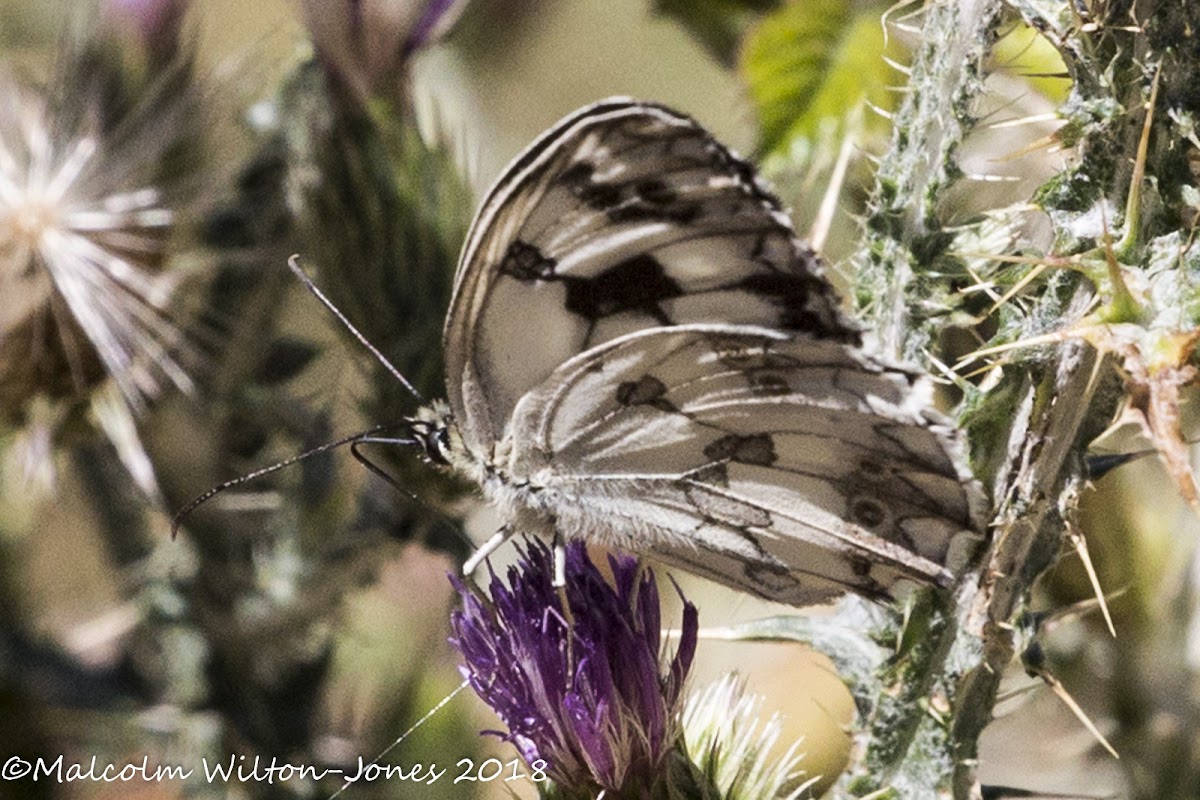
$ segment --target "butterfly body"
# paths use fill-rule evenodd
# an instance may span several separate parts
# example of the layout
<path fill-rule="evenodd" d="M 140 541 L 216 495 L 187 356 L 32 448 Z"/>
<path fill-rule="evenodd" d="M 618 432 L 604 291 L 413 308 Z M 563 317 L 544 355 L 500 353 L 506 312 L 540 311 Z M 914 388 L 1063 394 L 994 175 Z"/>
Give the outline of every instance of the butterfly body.
<path fill-rule="evenodd" d="M 691 119 L 656 105 L 617 98 L 590 106 L 565 119 L 517 158 L 485 199 L 464 248 L 445 330 L 448 404 L 431 407 L 413 425 L 429 456 L 477 482 L 514 532 L 582 537 L 658 558 L 764 597 L 797 604 L 821 601 L 849 589 L 873 597 L 887 597 L 903 581 L 948 586 L 978 536 L 978 496 L 957 464 L 955 432 L 928 409 L 921 375 L 863 353 L 858 330 L 843 318 L 816 256 L 798 241 L 779 203 L 753 171 Z"/>

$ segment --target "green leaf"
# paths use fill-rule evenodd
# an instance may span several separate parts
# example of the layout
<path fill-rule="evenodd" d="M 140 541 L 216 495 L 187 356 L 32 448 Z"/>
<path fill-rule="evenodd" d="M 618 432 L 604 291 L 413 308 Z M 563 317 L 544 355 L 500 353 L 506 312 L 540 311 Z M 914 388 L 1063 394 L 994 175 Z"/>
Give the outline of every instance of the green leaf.
<path fill-rule="evenodd" d="M 1054 103 L 1062 103 L 1066 101 L 1072 83 L 1067 73 L 1067 69 L 1060 54 L 1045 36 L 1027 25 L 1016 25 L 995 44 L 991 58 L 995 67 L 1012 73 L 1025 80 L 1037 91 Z"/>
<path fill-rule="evenodd" d="M 730 66 L 734 64 L 738 47 L 745 32 L 761 14 L 782 6 L 782 0 L 655 0 L 654 9 L 656 13 L 673 18 L 691 33 L 718 62 Z"/>
<path fill-rule="evenodd" d="M 798 138 L 814 139 L 822 130 L 825 120 L 841 120 L 864 100 L 885 110 L 891 110 L 896 98 L 887 88 L 897 81 L 897 74 L 884 60 L 885 48 L 880 6 L 856 12 L 848 0 L 807 0 L 793 3 L 764 19 L 749 35 L 742 54 L 741 69 L 759 113 L 762 148 L 765 154 L 784 154 Z M 886 120 L 880 120 L 876 126 L 886 129 Z"/>
<path fill-rule="evenodd" d="M 877 611 L 863 602 L 854 600 L 842 603 L 837 614 L 832 616 L 785 615 L 757 619 L 709 632 L 711 637 L 732 640 L 759 641 L 792 641 L 806 644 L 827 656 L 835 666 L 839 677 L 850 691 L 860 709 L 868 706 L 875 685 L 872 677 L 886 659 L 887 653 L 867 635 L 884 624 Z"/>

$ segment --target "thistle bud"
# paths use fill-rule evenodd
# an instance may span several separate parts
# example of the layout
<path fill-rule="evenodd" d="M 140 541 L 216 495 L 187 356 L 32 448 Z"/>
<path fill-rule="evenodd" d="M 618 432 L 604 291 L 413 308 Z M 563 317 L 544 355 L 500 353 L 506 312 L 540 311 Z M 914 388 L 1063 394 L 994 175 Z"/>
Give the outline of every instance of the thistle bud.
<path fill-rule="evenodd" d="M 181 27 L 191 0 L 99 0 L 99 20 L 103 29 L 118 39 L 139 49 L 152 64 L 164 64 L 176 55 L 179 48 Z"/>
<path fill-rule="evenodd" d="M 375 95 L 390 96 L 402 90 L 407 60 L 421 49 L 439 38 L 452 26 L 465 4 L 464 0 L 302 0 L 304 19 L 319 59 L 360 104 Z"/>

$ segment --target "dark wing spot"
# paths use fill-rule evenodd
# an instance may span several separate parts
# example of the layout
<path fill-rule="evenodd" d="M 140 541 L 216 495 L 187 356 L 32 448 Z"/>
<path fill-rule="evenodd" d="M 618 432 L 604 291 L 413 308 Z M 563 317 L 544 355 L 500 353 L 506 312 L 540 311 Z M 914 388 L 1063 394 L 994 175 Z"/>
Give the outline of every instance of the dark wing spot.
<path fill-rule="evenodd" d="M 782 589 L 790 586 L 794 580 L 787 566 L 778 560 L 768 556 L 767 559 L 744 563 L 744 571 L 753 585 L 770 587 L 776 585 L 773 590 L 763 592 L 762 597 L 770 599 Z M 780 583 L 771 578 L 788 577 L 787 581 Z"/>
<path fill-rule="evenodd" d="M 852 572 L 860 581 L 856 586 L 856 591 L 866 596 L 882 599 L 888 596 L 888 589 L 872 575 L 874 566 L 870 559 L 860 555 L 848 555 L 848 564 Z"/>
<path fill-rule="evenodd" d="M 881 463 L 870 457 L 864 457 L 859 461 L 858 469 L 860 476 L 866 479 L 871 479 L 883 477 L 885 473 L 885 467 Z"/>
<path fill-rule="evenodd" d="M 672 323 L 660 305 L 661 301 L 681 296 L 684 290 L 667 275 L 661 263 L 650 254 L 641 254 L 613 266 L 592 278 L 560 277 L 567 289 L 566 308 L 571 312 L 591 320 L 628 311 L 639 311 L 650 315 L 664 325 Z"/>
<path fill-rule="evenodd" d="M 647 178 L 619 187 L 611 187 L 615 193 L 605 208 L 610 221 L 614 223 L 639 222 L 672 222 L 683 225 L 690 224 L 698 217 L 702 209 L 701 203 L 680 200 L 678 192 L 660 179 Z"/>
<path fill-rule="evenodd" d="M 646 179 L 635 184 L 634 190 L 638 197 L 651 204 L 658 205 L 664 205 L 676 202 L 678 195 L 662 181 L 657 179 Z"/>
<path fill-rule="evenodd" d="M 748 374 L 751 393 L 758 396 L 779 396 L 791 393 L 791 388 L 786 378 L 780 374 L 767 372 L 753 372 Z"/>
<path fill-rule="evenodd" d="M 769 434 L 761 433 L 749 435 L 729 434 L 712 442 L 704 448 L 704 455 L 716 461 L 730 461 L 760 466 L 769 466 L 777 460 L 772 438 Z"/>
<path fill-rule="evenodd" d="M 607 213 L 611 216 L 611 211 L 620 206 L 622 198 L 621 187 L 597 182 L 591 182 L 578 188 L 575 193 L 579 200 L 594 210 Z"/>
<path fill-rule="evenodd" d="M 744 192 L 760 201 L 767 207 L 773 210 L 778 210 L 781 206 L 779 200 L 762 185 L 753 166 L 747 162 L 739 158 L 717 142 L 711 141 L 707 145 L 713 167 L 734 177 Z"/>
<path fill-rule="evenodd" d="M 593 164 L 585 160 L 581 160 L 575 162 L 560 173 L 559 179 L 563 184 L 571 186 L 573 189 L 584 186 L 592 182 L 593 175 L 595 170 Z"/>
<path fill-rule="evenodd" d="M 511 243 L 499 267 L 500 272 L 516 278 L 522 281 L 545 280 L 553 278 L 555 269 L 557 265 L 554 259 L 544 257 L 538 248 L 518 239 Z"/>
<path fill-rule="evenodd" d="M 774 299 L 781 305 L 804 305 L 814 284 L 820 284 L 821 280 L 812 275 L 777 272 L 753 274 L 742 280 L 736 287 L 745 291 Z"/>
<path fill-rule="evenodd" d="M 644 375 L 637 381 L 627 381 L 619 384 L 616 394 L 617 402 L 624 406 L 647 405 L 666 411 L 675 411 L 675 406 L 665 398 L 667 387 L 661 380 L 649 375 Z"/>
<path fill-rule="evenodd" d="M 675 203 L 662 205 L 648 202 L 640 198 L 636 198 L 611 207 L 606 212 L 610 222 L 614 224 L 633 222 L 671 222 L 686 226 L 696 220 L 702 208 L 699 203 Z"/>
<path fill-rule="evenodd" d="M 595 179 L 595 166 L 587 161 L 577 161 L 561 173 L 559 180 L 583 203 L 595 211 L 606 211 L 620 204 L 622 195 L 621 186 L 602 183 Z"/>
<path fill-rule="evenodd" d="M 722 487 L 728 487 L 728 472 L 727 465 L 721 462 L 706 465 L 687 474 L 685 477 L 690 480 L 700 483 Z"/>
<path fill-rule="evenodd" d="M 850 341 L 856 334 L 838 325 L 836 321 L 810 310 L 812 300 L 818 297 L 817 307 L 824 307 L 830 294 L 828 286 L 824 279 L 808 273 L 778 272 L 765 272 L 748 276 L 733 287 L 768 300 L 779 309 L 779 326 L 787 330 L 798 331 L 814 334 L 818 338 L 827 338 L 842 341 Z"/>
<path fill-rule="evenodd" d="M 750 256 L 755 259 L 762 258 L 766 250 L 767 234 L 761 234 L 756 240 Z"/>
<path fill-rule="evenodd" d="M 859 497 L 851 502 L 851 517 L 853 521 L 869 529 L 873 529 L 884 523 L 887 518 L 887 512 L 879 501 L 872 498 Z"/>
<path fill-rule="evenodd" d="M 680 203 L 677 192 L 661 180 L 652 178 L 629 183 L 605 183 L 596 179 L 594 165 L 586 161 L 578 161 L 565 170 L 558 179 L 583 203 L 595 211 L 605 212 L 613 223 L 645 220 L 658 221 L 673 221 L 683 224 L 693 221 L 701 209 L 698 203 Z"/>

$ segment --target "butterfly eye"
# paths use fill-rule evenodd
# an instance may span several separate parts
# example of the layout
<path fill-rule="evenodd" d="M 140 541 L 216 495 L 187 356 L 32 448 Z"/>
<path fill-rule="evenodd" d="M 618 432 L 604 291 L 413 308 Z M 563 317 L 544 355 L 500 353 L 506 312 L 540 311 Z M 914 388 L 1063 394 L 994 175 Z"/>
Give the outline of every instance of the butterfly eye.
<path fill-rule="evenodd" d="M 425 420 L 419 420 L 412 423 L 411 433 L 412 437 L 411 441 L 419 446 L 428 460 L 433 463 L 445 466 L 451 464 L 448 457 L 449 447 L 449 431 L 444 427 L 437 425 Z"/>
<path fill-rule="evenodd" d="M 434 437 L 437 451 L 437 456 L 436 460 L 440 463 L 449 464 L 449 458 L 451 449 L 450 440 L 450 432 L 448 428 L 440 428 L 436 430 Z"/>
<path fill-rule="evenodd" d="M 443 466 L 450 466 L 450 440 L 448 428 L 432 426 L 416 435 L 428 461 Z"/>

